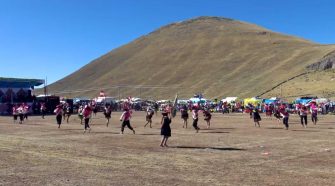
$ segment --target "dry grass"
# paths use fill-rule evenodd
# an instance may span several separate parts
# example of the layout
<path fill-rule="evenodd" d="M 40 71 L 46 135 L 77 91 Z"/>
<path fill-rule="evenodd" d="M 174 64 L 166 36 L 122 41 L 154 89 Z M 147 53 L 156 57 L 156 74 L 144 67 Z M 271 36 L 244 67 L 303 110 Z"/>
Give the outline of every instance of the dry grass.
<path fill-rule="evenodd" d="M 61 129 L 57 129 L 54 116 L 49 116 L 44 120 L 39 117 L 30 117 L 29 121 L 21 125 L 12 123 L 11 117 L 0 117 L 0 185 L 206 185 L 329 185 L 333 185 L 334 181 L 335 148 L 334 135 L 334 116 L 320 116 L 320 123 L 316 126 L 309 125 L 307 129 L 301 127 L 296 116 L 290 118 L 290 128 L 287 132 L 277 121 L 264 118 L 261 123 L 261 128 L 255 128 L 252 121 L 244 114 L 234 114 L 228 115 L 214 114 L 210 131 L 205 129 L 204 121 L 200 119 L 200 133 L 196 134 L 193 128 L 183 129 L 181 120 L 178 115 L 172 122 L 172 136 L 169 142 L 170 148 L 159 148 L 160 134 L 159 117 L 154 117 L 154 124 L 152 129 L 143 127 L 144 123 L 144 113 L 136 112 L 131 123 L 135 128 L 136 136 L 126 129 L 124 135 L 119 134 L 120 128 L 118 118 L 121 113 L 113 113 L 110 128 L 106 127 L 101 113 L 93 120 L 91 133 L 83 134 L 83 126 L 78 123 L 78 119 L 74 116 L 70 119 L 70 124 L 62 124 Z M 266 151 L 270 155 L 263 155 Z M 325 151 L 329 147 L 331 151 Z"/>
<path fill-rule="evenodd" d="M 281 88 L 279 87 L 275 89 L 264 96 L 271 97 L 275 96 L 280 97 L 281 93 L 284 97 L 290 97 L 288 98 L 293 99 L 295 98 L 300 96 L 298 95 L 308 95 L 321 97 L 335 99 L 335 92 L 333 88 L 335 81 L 335 70 L 329 70 L 325 71 L 322 71 L 312 72 L 302 76 L 296 79 L 294 79 L 284 84 L 283 84 Z"/>

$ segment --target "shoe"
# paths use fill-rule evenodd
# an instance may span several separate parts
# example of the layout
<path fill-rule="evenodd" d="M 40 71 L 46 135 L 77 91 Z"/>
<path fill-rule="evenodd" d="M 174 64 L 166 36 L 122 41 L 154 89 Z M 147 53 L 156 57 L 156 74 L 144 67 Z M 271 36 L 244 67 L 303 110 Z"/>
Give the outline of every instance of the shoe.
<path fill-rule="evenodd" d="M 133 130 L 133 134 L 135 134 L 135 130 Z"/>

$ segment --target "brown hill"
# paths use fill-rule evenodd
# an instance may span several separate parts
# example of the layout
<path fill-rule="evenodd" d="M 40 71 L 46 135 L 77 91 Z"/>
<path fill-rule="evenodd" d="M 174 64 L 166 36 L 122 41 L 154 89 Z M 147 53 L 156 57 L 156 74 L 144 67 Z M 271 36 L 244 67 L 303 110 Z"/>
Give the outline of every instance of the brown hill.
<path fill-rule="evenodd" d="M 304 94 L 305 90 L 296 90 L 290 83 L 294 80 L 296 84 L 305 83 L 304 79 L 297 78 L 287 81 L 289 79 L 307 71 L 307 66 L 318 62 L 325 56 L 335 50 L 335 45 L 322 45 L 298 38 L 277 33 L 271 31 L 255 25 L 230 19 L 214 17 L 201 17 L 165 26 L 147 35 L 139 38 L 98 58 L 79 70 L 49 86 L 49 92 L 69 96 L 84 96 L 95 97 L 102 88 L 108 95 L 117 97 L 136 96 L 159 99 L 164 98 L 171 98 L 178 92 L 180 96 L 188 98 L 197 92 L 203 92 L 207 98 L 230 96 L 248 97 L 257 95 L 272 96 L 279 96 L 278 88 L 271 90 L 275 86 L 285 81 L 286 91 L 282 91 L 282 96 Z M 307 88 L 311 94 L 321 94 L 317 84 L 310 84 Z M 331 76 L 335 72 L 329 71 L 327 75 Z M 330 86 L 325 83 L 321 86 Z M 288 86 L 293 88 L 288 90 Z"/>

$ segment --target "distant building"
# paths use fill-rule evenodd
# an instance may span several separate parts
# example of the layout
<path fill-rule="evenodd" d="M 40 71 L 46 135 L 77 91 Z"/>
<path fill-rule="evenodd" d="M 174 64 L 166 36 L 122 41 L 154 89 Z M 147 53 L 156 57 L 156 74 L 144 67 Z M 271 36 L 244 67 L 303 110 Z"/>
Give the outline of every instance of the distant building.
<path fill-rule="evenodd" d="M 1 78 L 0 76 L 0 114 L 8 114 L 11 108 L 10 108 L 12 104 L 21 103 L 31 103 L 34 101 L 34 97 L 33 92 L 35 86 L 39 86 L 43 84 L 44 84 L 44 80 L 38 79 L 30 79 L 8 78 Z"/>

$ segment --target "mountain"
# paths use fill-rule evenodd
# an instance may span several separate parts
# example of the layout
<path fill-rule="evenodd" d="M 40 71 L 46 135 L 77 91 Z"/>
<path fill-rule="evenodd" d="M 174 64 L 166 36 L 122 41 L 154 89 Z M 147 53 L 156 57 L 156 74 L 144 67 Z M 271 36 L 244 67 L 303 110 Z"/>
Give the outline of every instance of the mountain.
<path fill-rule="evenodd" d="M 230 19 L 218 17 L 200 17 L 168 25 L 139 38 L 96 59 L 70 75 L 48 86 L 49 92 L 72 97 L 80 96 L 93 97 L 97 96 L 100 90 L 104 90 L 108 96 L 123 97 L 129 96 L 159 99 L 173 98 L 177 92 L 180 97 L 188 98 L 197 93 L 202 93 L 208 98 L 221 98 L 227 96 L 249 97 L 258 95 L 267 96 L 281 96 L 285 97 L 309 94 L 323 96 L 325 88 L 333 83 L 331 77 L 335 75 L 332 68 L 315 72 L 321 65 L 317 65 L 335 51 L 335 45 L 323 45 L 299 38 L 274 32 L 256 25 Z M 325 73 L 329 80 L 320 79 L 309 79 L 314 77 L 313 73 Z M 306 80 L 315 82 L 305 87 Z M 332 94 L 330 89 L 328 96 Z"/>

